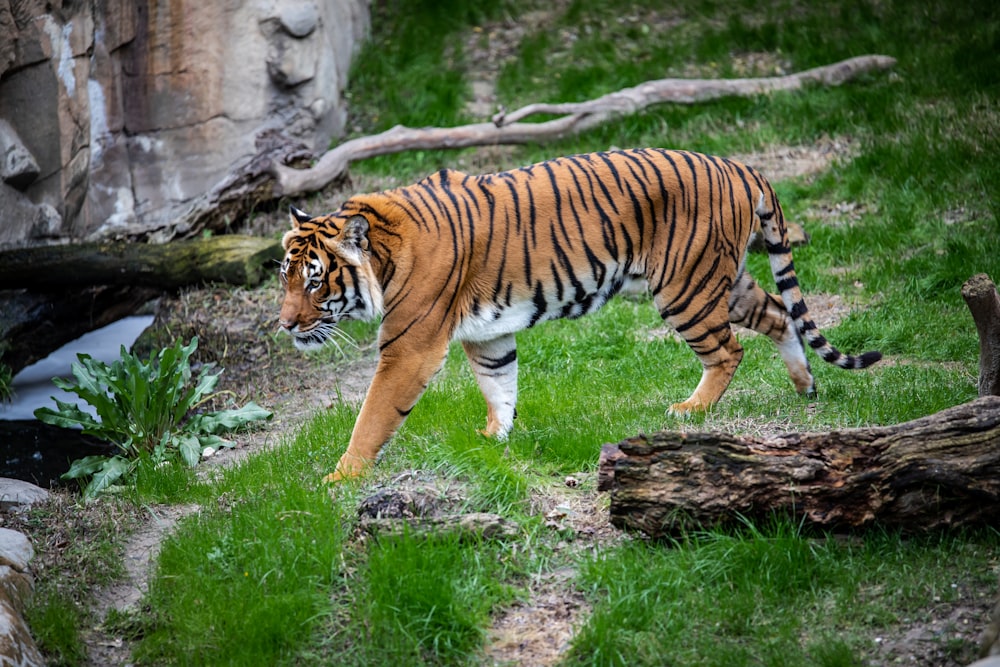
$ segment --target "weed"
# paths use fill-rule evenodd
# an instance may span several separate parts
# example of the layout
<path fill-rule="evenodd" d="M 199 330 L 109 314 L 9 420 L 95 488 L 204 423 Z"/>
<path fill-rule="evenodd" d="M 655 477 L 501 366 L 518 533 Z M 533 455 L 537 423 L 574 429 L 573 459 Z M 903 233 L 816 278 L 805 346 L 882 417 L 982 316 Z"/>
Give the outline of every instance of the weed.
<path fill-rule="evenodd" d="M 74 393 L 95 409 L 96 416 L 84 411 L 76 404 L 55 400 L 58 409 L 43 407 L 35 411 L 36 418 L 45 423 L 66 428 L 82 428 L 83 432 L 116 445 L 119 452 L 113 456 L 93 455 L 74 461 L 63 479 L 90 478 L 83 495 L 91 499 L 123 478 L 133 475 L 142 459 L 154 466 L 169 462 L 177 455 L 189 466 L 196 466 L 204 449 L 231 446 L 220 435 L 251 422 L 271 418 L 271 413 L 251 402 L 241 408 L 193 415 L 188 414 L 211 397 L 218 380 L 218 374 L 211 365 L 203 365 L 193 383 L 189 358 L 198 345 L 196 336 L 186 347 L 180 341 L 145 361 L 130 353 L 122 346 L 119 359 L 108 365 L 85 354 L 80 354 L 72 367 L 75 382 L 53 377 L 53 382 L 58 388 Z"/>

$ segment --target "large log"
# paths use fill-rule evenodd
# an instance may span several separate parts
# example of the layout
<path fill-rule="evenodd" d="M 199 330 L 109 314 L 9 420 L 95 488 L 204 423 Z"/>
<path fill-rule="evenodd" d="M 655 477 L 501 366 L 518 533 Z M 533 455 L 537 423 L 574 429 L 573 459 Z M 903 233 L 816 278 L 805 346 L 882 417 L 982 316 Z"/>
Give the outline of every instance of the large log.
<path fill-rule="evenodd" d="M 777 514 L 788 515 L 825 529 L 858 528 L 875 524 L 917 531 L 969 525 L 1000 525 L 1000 397 L 988 396 L 923 418 L 893 426 L 842 430 L 825 433 L 793 433 L 771 438 L 744 437 L 718 433 L 663 432 L 631 438 L 602 448 L 599 470 L 599 489 L 610 492 L 610 521 L 618 527 L 636 529 L 656 538 L 689 529 L 736 523 L 742 517 L 758 520 Z"/>
<path fill-rule="evenodd" d="M 245 236 L 228 235 L 160 245 L 116 242 L 34 247 L 0 251 L 0 362 L 14 374 L 78 337 L 136 312 L 141 306 L 162 293 L 184 286 L 205 283 L 222 283 L 253 286 L 272 273 L 283 252 L 277 240 Z"/>
<path fill-rule="evenodd" d="M 258 284 L 270 273 L 284 254 L 277 240 L 243 235 L 224 235 L 175 242 L 161 245 L 123 242 L 108 242 L 28 247 L 0 251 L 0 289 L 63 290 L 95 285 L 143 286 L 169 290 L 189 285 L 215 282 L 252 286 Z"/>

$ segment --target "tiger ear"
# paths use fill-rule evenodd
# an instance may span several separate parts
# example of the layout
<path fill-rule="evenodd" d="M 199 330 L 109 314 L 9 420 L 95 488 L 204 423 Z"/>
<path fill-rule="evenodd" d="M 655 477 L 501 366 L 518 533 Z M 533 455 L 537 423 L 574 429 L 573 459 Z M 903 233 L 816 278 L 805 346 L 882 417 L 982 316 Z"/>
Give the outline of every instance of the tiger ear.
<path fill-rule="evenodd" d="M 291 222 L 293 229 L 298 229 L 301 223 L 307 222 L 313 218 L 310 215 L 293 206 L 289 206 Z"/>
<path fill-rule="evenodd" d="M 338 249 L 342 254 L 360 264 L 370 247 L 368 235 L 369 229 L 369 223 L 363 215 L 354 215 L 346 221 L 337 238 Z"/>

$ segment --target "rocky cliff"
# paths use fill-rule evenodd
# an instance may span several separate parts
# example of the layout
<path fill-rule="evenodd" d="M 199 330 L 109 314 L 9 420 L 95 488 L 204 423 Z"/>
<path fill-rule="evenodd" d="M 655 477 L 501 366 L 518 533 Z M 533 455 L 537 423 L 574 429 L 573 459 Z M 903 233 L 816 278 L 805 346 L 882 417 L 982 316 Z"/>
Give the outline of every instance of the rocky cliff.
<path fill-rule="evenodd" d="M 369 0 L 228 0 L 221 2 L 185 0 L 0 0 L 0 245 L 146 235 L 170 237 L 170 221 L 192 201 L 254 155 L 256 138 L 266 133 L 272 140 L 276 132 L 313 150 L 323 150 L 341 133 L 346 113 L 342 97 L 351 56 L 368 29 Z"/>

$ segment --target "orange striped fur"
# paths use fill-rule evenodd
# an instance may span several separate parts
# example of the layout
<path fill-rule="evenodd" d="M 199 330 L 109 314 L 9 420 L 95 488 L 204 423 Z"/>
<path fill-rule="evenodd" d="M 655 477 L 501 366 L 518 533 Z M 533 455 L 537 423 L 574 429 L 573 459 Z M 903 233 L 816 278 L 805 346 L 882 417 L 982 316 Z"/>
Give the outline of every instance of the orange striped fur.
<path fill-rule="evenodd" d="M 285 293 L 279 322 L 303 349 L 324 343 L 339 320 L 381 317 L 378 365 L 346 451 L 328 480 L 355 475 L 366 469 L 412 409 L 443 362 L 451 340 L 461 340 L 487 404 L 486 434 L 504 437 L 513 425 L 517 392 L 516 332 L 549 319 L 580 316 L 595 310 L 629 282 L 646 280 L 656 308 L 687 342 L 703 365 L 702 380 L 688 399 L 670 407 L 676 415 L 705 409 L 720 400 L 744 354 L 729 325 L 735 322 L 770 336 L 777 344 L 797 391 L 812 394 L 816 387 L 804 351 L 803 340 L 825 360 L 844 368 L 864 368 L 881 358 L 876 351 L 855 357 L 842 354 L 827 342 L 810 318 L 798 286 L 781 209 L 771 185 L 755 170 L 732 160 L 690 152 L 642 149 L 562 157 L 507 172 L 475 176 L 445 169 L 409 187 L 352 197 L 337 212 L 314 218 L 293 208 L 291 229 L 283 239 L 286 255 L 280 271 Z M 762 230 L 779 295 L 768 294 L 743 269 L 748 243 Z"/>

